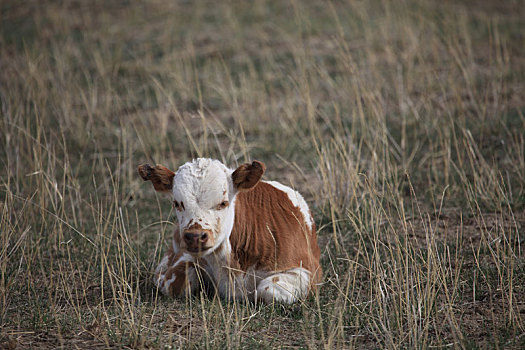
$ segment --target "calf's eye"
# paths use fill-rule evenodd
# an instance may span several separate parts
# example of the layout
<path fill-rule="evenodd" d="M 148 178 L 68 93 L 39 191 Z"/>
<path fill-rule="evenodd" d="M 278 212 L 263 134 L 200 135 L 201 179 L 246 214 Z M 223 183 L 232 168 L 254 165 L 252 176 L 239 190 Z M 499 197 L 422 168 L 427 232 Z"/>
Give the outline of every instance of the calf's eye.
<path fill-rule="evenodd" d="M 173 201 L 173 206 L 176 210 L 181 211 L 185 208 L 184 207 L 183 202 Z"/>
<path fill-rule="evenodd" d="M 225 201 L 221 202 L 221 203 L 217 205 L 217 210 L 220 210 L 225 208 L 228 207 L 229 203 L 228 201 Z"/>

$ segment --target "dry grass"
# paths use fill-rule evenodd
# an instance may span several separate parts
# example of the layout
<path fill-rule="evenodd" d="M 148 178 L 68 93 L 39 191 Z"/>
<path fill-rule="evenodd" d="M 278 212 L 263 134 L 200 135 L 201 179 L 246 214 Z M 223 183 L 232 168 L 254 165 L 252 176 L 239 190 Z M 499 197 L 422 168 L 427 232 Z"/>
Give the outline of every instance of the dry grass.
<path fill-rule="evenodd" d="M 255 347 L 350 348 L 525 348 L 525 265 L 523 248 L 525 227 L 525 40 L 525 11 L 520 2 L 343 1 L 170 2 L 151 0 L 139 2 L 109 1 L 5 1 L 0 4 L 0 346 L 8 348 L 108 348 L 225 348 Z M 198 155 L 217 158 L 232 166 L 253 158 L 267 163 L 267 176 L 298 188 L 309 200 L 318 223 L 325 282 L 319 293 L 294 306 L 237 304 L 204 295 L 175 301 L 159 296 L 151 282 L 151 272 L 165 248 L 173 225 L 169 202 L 144 185 L 134 170 L 143 160 L 176 166 Z"/>

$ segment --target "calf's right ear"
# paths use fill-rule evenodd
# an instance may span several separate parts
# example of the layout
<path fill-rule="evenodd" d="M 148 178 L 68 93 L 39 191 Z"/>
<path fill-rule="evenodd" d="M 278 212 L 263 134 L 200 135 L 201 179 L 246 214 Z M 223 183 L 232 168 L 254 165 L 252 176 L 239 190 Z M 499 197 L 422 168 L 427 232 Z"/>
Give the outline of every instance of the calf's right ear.
<path fill-rule="evenodd" d="M 252 164 L 248 163 L 240 165 L 232 174 L 233 183 L 236 189 L 241 190 L 245 190 L 253 188 L 260 180 L 266 169 L 264 163 L 257 161 L 253 161 Z"/>
<path fill-rule="evenodd" d="M 155 189 L 160 192 L 171 192 L 173 185 L 173 180 L 175 173 L 169 169 L 159 164 L 153 167 L 148 164 L 144 164 L 138 166 L 138 172 L 144 181 L 151 181 Z"/>

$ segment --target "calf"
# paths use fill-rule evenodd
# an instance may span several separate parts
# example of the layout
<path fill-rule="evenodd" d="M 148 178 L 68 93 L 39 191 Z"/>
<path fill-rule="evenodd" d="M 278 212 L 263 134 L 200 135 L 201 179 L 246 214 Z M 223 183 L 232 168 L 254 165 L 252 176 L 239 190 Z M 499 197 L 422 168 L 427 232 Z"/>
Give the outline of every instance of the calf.
<path fill-rule="evenodd" d="M 274 181 L 260 181 L 266 166 L 259 161 L 243 164 L 233 171 L 217 160 L 199 158 L 181 166 L 176 173 L 161 165 L 153 167 L 147 164 L 137 167 L 142 179 L 151 181 L 157 191 L 171 193 L 178 222 L 170 249 L 155 271 L 155 282 L 164 295 L 179 296 L 195 293 L 200 287 L 202 282 L 213 284 L 222 297 L 244 299 L 255 301 L 292 303 L 306 296 L 311 288 L 315 288 L 322 275 L 319 263 L 320 252 L 317 241 L 315 224 L 305 200 L 299 193 L 286 186 Z"/>

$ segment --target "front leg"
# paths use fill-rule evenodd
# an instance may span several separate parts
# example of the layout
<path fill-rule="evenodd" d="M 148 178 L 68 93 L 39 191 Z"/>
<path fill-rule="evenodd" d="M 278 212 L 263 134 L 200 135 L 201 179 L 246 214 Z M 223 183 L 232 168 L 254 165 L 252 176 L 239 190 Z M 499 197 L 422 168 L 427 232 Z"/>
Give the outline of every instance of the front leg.
<path fill-rule="evenodd" d="M 192 256 L 187 253 L 180 252 L 175 253 L 171 248 L 155 270 L 154 282 L 162 293 L 165 295 L 175 297 L 181 297 L 194 294 L 198 291 L 200 286 L 199 279 L 196 269 L 198 268 Z"/>

